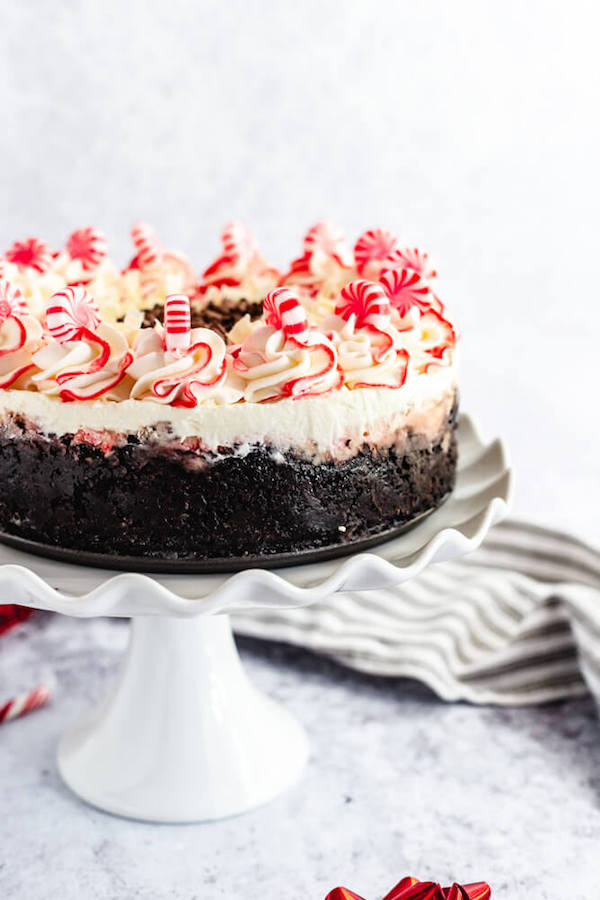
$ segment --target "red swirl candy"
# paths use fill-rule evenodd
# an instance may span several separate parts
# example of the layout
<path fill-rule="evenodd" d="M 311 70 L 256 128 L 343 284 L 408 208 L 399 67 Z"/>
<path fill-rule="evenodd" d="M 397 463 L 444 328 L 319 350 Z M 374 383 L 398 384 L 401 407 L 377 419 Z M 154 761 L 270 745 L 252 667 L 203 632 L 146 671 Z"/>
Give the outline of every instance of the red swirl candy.
<path fill-rule="evenodd" d="M 354 255 L 358 273 L 363 275 L 370 264 L 377 263 L 379 268 L 392 266 L 397 258 L 395 254 L 399 240 L 395 234 L 387 230 L 379 229 L 370 229 L 363 233 L 356 242 L 354 250 Z"/>
<path fill-rule="evenodd" d="M 46 311 L 47 328 L 51 336 L 60 343 L 81 339 L 86 332 L 94 332 L 98 327 L 101 321 L 98 307 L 93 299 L 83 286 L 70 286 L 55 294 L 49 299 Z"/>
<path fill-rule="evenodd" d="M 341 291 L 335 307 L 335 314 L 347 321 L 352 315 L 356 315 L 356 328 L 371 327 L 378 330 L 389 326 L 391 311 L 390 303 L 382 285 L 364 280 L 359 280 L 348 283 Z"/>
<path fill-rule="evenodd" d="M 415 306 L 422 312 L 435 305 L 435 299 L 430 287 L 423 277 L 417 272 L 408 268 L 400 269 L 384 269 L 381 273 L 379 279 L 392 306 L 397 310 L 399 315 L 403 317 Z"/>
<path fill-rule="evenodd" d="M 5 280 L 0 280 L 0 325 L 10 316 L 23 316 L 28 314 L 28 307 L 19 289 L 15 287 Z"/>
<path fill-rule="evenodd" d="M 159 263 L 162 257 L 162 249 L 157 234 L 151 226 L 142 222 L 132 226 L 131 233 L 132 240 L 137 251 L 137 255 L 136 259 L 140 269 L 152 269 Z"/>
<path fill-rule="evenodd" d="M 164 308 L 165 346 L 169 351 L 189 349 L 191 332 L 190 300 L 185 294 L 172 294 L 165 299 Z"/>
<path fill-rule="evenodd" d="M 35 269 L 39 273 L 45 272 L 50 268 L 52 261 L 52 251 L 49 245 L 40 238 L 31 237 L 22 241 L 18 241 L 12 244 L 5 254 L 7 260 L 22 267 L 27 267 Z"/>
<path fill-rule="evenodd" d="M 89 272 L 93 271 L 100 265 L 107 255 L 107 242 L 103 232 L 93 227 L 86 227 L 77 230 L 71 234 L 67 241 L 66 248 L 71 258 L 80 260 L 83 269 Z"/>
<path fill-rule="evenodd" d="M 308 323 L 306 313 L 297 295 L 287 287 L 279 287 L 267 294 L 263 301 L 263 310 L 266 323 L 277 329 L 282 330 L 287 338 L 292 338 L 299 342 L 305 339 L 308 334 Z"/>
<path fill-rule="evenodd" d="M 412 269 L 417 272 L 424 278 L 434 278 L 438 274 L 429 261 L 428 254 L 416 248 L 402 248 L 396 250 L 394 254 L 399 265 Z"/>

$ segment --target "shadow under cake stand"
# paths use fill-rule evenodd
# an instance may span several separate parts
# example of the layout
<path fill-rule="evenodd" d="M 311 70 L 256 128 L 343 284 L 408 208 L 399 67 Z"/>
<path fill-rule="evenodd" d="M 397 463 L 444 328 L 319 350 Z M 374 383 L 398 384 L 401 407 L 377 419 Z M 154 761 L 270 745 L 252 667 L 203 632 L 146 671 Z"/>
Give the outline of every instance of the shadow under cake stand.
<path fill-rule="evenodd" d="M 101 706 L 67 731 L 58 747 L 58 767 L 66 784 L 84 800 L 111 813 L 156 822 L 186 822 L 216 819 L 243 812 L 271 800 L 299 777 L 309 753 L 305 729 L 282 707 L 258 691 L 246 677 L 234 643 L 228 613 L 262 607 L 299 607 L 322 601 L 337 591 L 390 587 L 418 575 L 428 564 L 458 557 L 478 547 L 490 527 L 504 517 L 510 500 L 511 474 L 501 441 L 482 442 L 468 416 L 462 415 L 459 426 L 459 459 L 456 487 L 444 505 L 404 534 L 379 545 L 371 552 L 273 570 L 252 568 L 232 574 L 159 574 L 123 573 L 48 559 L 0 544 L 0 585 L 12 602 L 76 617 L 111 616 L 132 617 L 129 646 L 117 683 Z"/>

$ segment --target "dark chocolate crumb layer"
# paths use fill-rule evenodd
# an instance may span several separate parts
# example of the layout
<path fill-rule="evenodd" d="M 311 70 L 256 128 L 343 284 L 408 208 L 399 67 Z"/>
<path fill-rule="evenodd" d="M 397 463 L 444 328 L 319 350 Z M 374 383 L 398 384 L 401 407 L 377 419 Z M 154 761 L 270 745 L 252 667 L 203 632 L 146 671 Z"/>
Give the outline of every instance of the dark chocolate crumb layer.
<path fill-rule="evenodd" d="M 194 450 L 165 448 L 129 437 L 129 442 L 107 450 L 66 435 L 50 439 L 24 427 L 16 437 L 14 425 L 0 428 L 0 530 L 38 542 L 94 552 L 160 558 L 206 558 L 287 552 L 349 542 L 405 523 L 440 504 L 454 484 L 457 451 L 455 434 L 456 410 L 433 441 L 410 433 L 403 452 L 365 446 L 349 460 L 317 464 L 295 453 L 274 453 L 270 447 L 254 447 L 246 456 L 224 456 L 201 466 Z"/>
<path fill-rule="evenodd" d="M 196 304 L 192 304 L 191 313 L 192 326 L 209 328 L 215 331 L 225 338 L 228 331 L 244 316 L 248 313 L 253 321 L 262 315 L 262 301 L 250 301 L 245 299 L 235 300 L 224 299 L 217 302 L 211 301 L 201 310 Z M 145 310 L 143 324 L 151 327 L 157 320 L 163 322 L 163 304 L 157 304 L 151 310 Z"/>

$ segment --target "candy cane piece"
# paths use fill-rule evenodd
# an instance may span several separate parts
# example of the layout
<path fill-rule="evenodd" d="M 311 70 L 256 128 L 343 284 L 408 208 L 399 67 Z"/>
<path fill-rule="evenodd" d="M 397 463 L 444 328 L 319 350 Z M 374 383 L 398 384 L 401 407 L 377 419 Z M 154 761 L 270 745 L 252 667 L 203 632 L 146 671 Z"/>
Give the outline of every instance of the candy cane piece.
<path fill-rule="evenodd" d="M 40 273 L 46 272 L 50 268 L 52 261 L 52 251 L 49 245 L 40 238 L 31 237 L 21 241 L 14 242 L 5 254 L 7 260 L 22 267 L 27 267 L 32 268 Z"/>
<path fill-rule="evenodd" d="M 18 695 L 0 706 L 0 724 L 10 721 L 26 714 L 46 704 L 50 698 L 51 693 L 49 688 L 43 685 L 40 685 L 25 693 Z"/>
<path fill-rule="evenodd" d="M 381 284 L 363 280 L 356 280 L 343 287 L 335 307 L 335 314 L 348 321 L 352 315 L 356 315 L 356 328 L 370 326 L 379 330 L 388 327 L 390 323 L 391 307 L 387 296 Z"/>
<path fill-rule="evenodd" d="M 132 240 L 137 251 L 137 258 L 140 269 L 150 269 L 155 267 L 160 262 L 162 255 L 162 249 L 157 234 L 151 226 L 143 222 L 134 225 L 131 230 L 131 234 Z"/>
<path fill-rule="evenodd" d="M 394 252 L 398 247 L 399 238 L 392 232 L 382 229 L 371 229 L 364 232 L 358 239 L 354 248 L 354 255 L 357 268 L 359 274 L 365 274 L 366 269 L 373 263 L 377 263 L 380 267 L 388 267 L 394 263 Z"/>
<path fill-rule="evenodd" d="M 5 280 L 0 280 L 0 324 L 4 322 L 9 316 L 21 316 L 28 315 L 29 310 L 20 290 Z"/>
<path fill-rule="evenodd" d="M 309 333 L 306 312 L 297 295 L 287 287 L 279 287 L 267 294 L 263 301 L 263 310 L 266 323 L 279 330 L 283 331 L 286 338 L 293 338 L 298 342 L 302 342 Z"/>
<path fill-rule="evenodd" d="M 46 310 L 46 320 L 48 331 L 53 338 L 61 343 L 80 339 L 85 330 L 94 332 L 101 322 L 99 309 L 91 296 L 82 285 L 68 287 L 50 297 Z"/>
<path fill-rule="evenodd" d="M 379 279 L 392 306 L 397 310 L 399 315 L 403 318 L 414 305 L 422 312 L 432 307 L 436 303 L 432 290 L 424 278 L 416 271 L 408 268 L 382 270 Z"/>
<path fill-rule="evenodd" d="M 185 294 L 172 294 L 165 299 L 164 308 L 165 346 L 170 351 L 189 349 L 191 336 L 191 323 L 190 300 Z"/>
<path fill-rule="evenodd" d="M 226 224 L 221 236 L 224 254 L 236 261 L 243 259 L 249 259 L 258 253 L 258 246 L 255 237 L 247 226 L 239 220 Z"/>
<path fill-rule="evenodd" d="M 342 229 L 333 223 L 320 221 L 311 227 L 304 238 L 304 253 L 311 255 L 317 251 L 336 260 L 341 266 L 352 266 L 352 258 L 346 243 L 345 235 Z"/>
<path fill-rule="evenodd" d="M 99 229 L 89 226 L 74 231 L 67 240 L 66 248 L 71 258 L 80 260 L 83 269 L 88 272 L 93 271 L 100 265 L 107 255 L 107 244 L 106 237 Z"/>

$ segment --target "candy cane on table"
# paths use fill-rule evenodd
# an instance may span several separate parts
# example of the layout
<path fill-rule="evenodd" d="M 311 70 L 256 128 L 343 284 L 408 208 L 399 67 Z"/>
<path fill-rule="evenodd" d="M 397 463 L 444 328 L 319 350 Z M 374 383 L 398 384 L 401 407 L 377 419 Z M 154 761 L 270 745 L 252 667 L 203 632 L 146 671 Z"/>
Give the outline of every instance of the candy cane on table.
<path fill-rule="evenodd" d="M 34 269 L 40 273 L 46 272 L 51 266 L 53 254 L 49 245 L 40 238 L 31 237 L 21 241 L 14 242 L 6 252 L 5 256 L 8 261 L 16 264 L 22 267 L 29 267 Z"/>
<path fill-rule="evenodd" d="M 10 721 L 26 714 L 46 704 L 50 698 L 51 694 L 50 689 L 43 685 L 38 685 L 37 687 L 25 693 L 16 696 L 0 706 L 0 724 Z"/>
<path fill-rule="evenodd" d="M 21 316 L 28 315 L 29 310 L 20 290 L 5 280 L 0 278 L 0 323 L 2 323 L 10 316 Z"/>
<path fill-rule="evenodd" d="M 191 331 L 191 323 L 190 300 L 185 294 L 173 294 L 166 298 L 164 304 L 165 347 L 171 351 L 184 350 L 190 347 Z"/>
<path fill-rule="evenodd" d="M 382 268 L 393 264 L 395 257 L 394 251 L 398 249 L 399 239 L 393 232 L 382 229 L 371 229 L 364 232 L 358 239 L 354 248 L 354 255 L 357 269 L 359 274 L 364 274 L 367 267 L 370 263 L 377 262 Z"/>
<path fill-rule="evenodd" d="M 345 285 L 342 289 L 335 307 L 335 314 L 348 321 L 352 315 L 356 315 L 356 328 L 370 326 L 379 330 L 389 327 L 390 322 L 391 308 L 389 300 L 381 284 L 364 280 L 356 280 Z"/>
<path fill-rule="evenodd" d="M 94 271 L 107 256 L 107 243 L 105 235 L 98 229 L 90 226 L 79 229 L 73 232 L 67 240 L 66 248 L 71 258 L 80 260 L 82 268 L 86 271 Z"/>
<path fill-rule="evenodd" d="M 157 235 L 153 228 L 146 223 L 141 222 L 134 225 L 131 230 L 131 234 L 132 240 L 137 251 L 137 258 L 140 269 L 150 269 L 156 266 L 160 261 L 162 257 L 162 248 Z"/>
<path fill-rule="evenodd" d="M 80 339 L 85 331 L 95 332 L 101 322 L 99 309 L 91 296 L 82 285 L 68 287 L 50 297 L 46 310 L 46 321 L 48 330 L 51 336 L 60 343 Z"/>
<path fill-rule="evenodd" d="M 309 328 L 306 312 L 297 295 L 287 287 L 279 287 L 267 294 L 263 301 L 263 308 L 266 323 L 282 331 L 287 338 L 292 338 L 301 343 L 308 336 Z"/>

